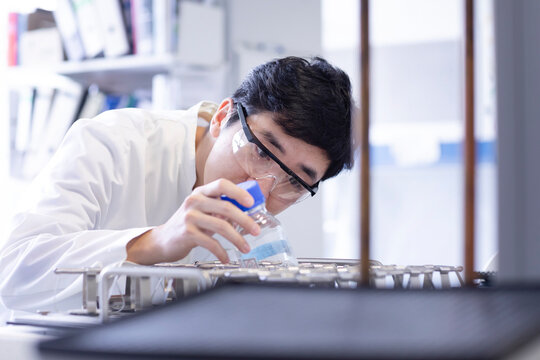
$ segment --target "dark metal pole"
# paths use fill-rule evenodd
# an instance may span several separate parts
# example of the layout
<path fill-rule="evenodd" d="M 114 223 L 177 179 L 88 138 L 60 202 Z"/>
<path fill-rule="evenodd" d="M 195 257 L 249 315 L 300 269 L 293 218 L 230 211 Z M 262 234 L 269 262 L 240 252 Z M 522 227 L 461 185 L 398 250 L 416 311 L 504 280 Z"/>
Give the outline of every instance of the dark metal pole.
<path fill-rule="evenodd" d="M 474 10 L 473 0 L 465 0 L 465 142 L 464 160 L 465 170 L 465 217 L 464 221 L 465 241 L 465 281 L 468 286 L 472 286 L 474 278 L 475 230 L 475 166 L 476 160 L 475 147 L 474 116 Z"/>
<path fill-rule="evenodd" d="M 369 286 L 369 268 L 370 246 L 370 166 L 369 143 L 369 112 L 370 114 L 369 101 L 370 62 L 369 45 L 369 17 L 368 0 L 361 0 L 360 14 L 361 20 L 360 28 L 361 48 L 361 110 L 360 141 L 361 151 L 360 198 L 360 225 L 361 223 L 360 235 L 361 286 Z"/>

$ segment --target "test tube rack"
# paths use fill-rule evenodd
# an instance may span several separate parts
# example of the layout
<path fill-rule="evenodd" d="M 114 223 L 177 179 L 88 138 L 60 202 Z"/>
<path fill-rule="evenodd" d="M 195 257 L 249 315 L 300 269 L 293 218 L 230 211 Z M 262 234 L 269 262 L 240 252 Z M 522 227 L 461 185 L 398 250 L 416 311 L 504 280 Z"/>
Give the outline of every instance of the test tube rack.
<path fill-rule="evenodd" d="M 98 316 L 101 323 L 201 292 L 224 283 L 231 282 L 271 284 L 282 284 L 311 287 L 346 288 L 356 288 L 361 285 L 361 263 L 357 260 L 313 258 L 299 258 L 297 266 L 283 266 L 277 262 L 261 261 L 256 268 L 245 268 L 236 263 L 226 264 L 216 261 L 187 264 L 169 263 L 147 266 L 138 265 L 128 262 L 123 262 L 115 266 L 109 266 L 101 270 L 93 268 L 69 269 L 57 269 L 57 274 L 77 274 L 83 276 L 82 308 L 69 312 L 78 315 Z M 427 265 L 385 265 L 372 259 L 369 263 L 369 282 L 372 287 L 379 289 L 406 289 L 415 290 L 444 289 L 464 286 L 461 274 L 463 267 L 459 266 Z"/>

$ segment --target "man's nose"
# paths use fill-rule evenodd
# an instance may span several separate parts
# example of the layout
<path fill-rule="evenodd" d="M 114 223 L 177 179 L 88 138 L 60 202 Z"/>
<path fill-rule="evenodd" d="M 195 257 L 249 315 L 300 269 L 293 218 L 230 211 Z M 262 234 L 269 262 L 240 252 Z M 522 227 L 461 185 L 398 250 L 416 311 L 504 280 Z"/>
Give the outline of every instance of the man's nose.
<path fill-rule="evenodd" d="M 268 199 L 270 193 L 274 188 L 277 182 L 277 178 L 272 175 L 268 175 L 263 177 L 258 177 L 253 180 L 257 181 L 266 200 L 267 199 Z"/>

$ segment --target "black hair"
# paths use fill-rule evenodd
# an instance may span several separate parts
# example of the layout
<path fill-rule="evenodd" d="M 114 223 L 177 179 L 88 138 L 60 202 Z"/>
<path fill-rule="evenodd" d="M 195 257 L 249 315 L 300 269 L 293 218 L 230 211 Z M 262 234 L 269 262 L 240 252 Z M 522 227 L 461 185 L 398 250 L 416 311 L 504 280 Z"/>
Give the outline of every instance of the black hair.
<path fill-rule="evenodd" d="M 347 74 L 320 57 L 308 59 L 292 56 L 274 60 L 258 66 L 252 70 L 232 96 L 234 103 L 240 102 L 246 109 L 248 115 L 271 111 L 274 120 L 287 134 L 324 150 L 330 160 L 330 165 L 321 180 L 325 180 L 338 174 L 344 169 L 351 169 L 353 162 L 351 147 L 351 109 L 352 105 L 351 84 Z M 233 113 L 229 122 L 231 124 L 239 119 L 234 106 Z"/>

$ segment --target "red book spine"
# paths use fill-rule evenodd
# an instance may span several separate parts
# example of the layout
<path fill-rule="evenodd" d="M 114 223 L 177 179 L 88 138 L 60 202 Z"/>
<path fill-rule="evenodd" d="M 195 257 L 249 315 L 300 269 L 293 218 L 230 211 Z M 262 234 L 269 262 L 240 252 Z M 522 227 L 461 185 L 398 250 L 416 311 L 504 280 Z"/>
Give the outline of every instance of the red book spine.
<path fill-rule="evenodd" d="M 18 13 L 9 13 L 8 18 L 8 66 L 16 66 L 18 63 Z"/>

